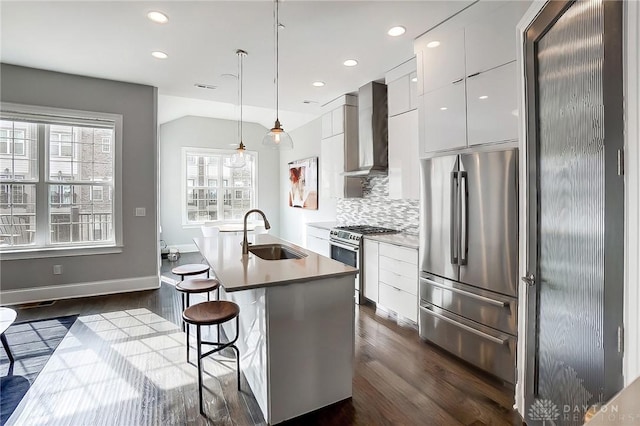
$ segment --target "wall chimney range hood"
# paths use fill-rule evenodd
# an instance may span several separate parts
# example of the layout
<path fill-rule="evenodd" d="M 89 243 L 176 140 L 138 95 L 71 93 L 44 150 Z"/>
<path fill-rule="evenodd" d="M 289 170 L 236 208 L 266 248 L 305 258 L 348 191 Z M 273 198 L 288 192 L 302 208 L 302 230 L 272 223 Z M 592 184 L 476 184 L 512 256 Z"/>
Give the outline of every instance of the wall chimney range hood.
<path fill-rule="evenodd" d="M 358 152 L 358 169 L 345 171 L 343 175 L 347 177 L 366 177 L 372 175 L 386 175 L 388 171 L 388 122 L 387 87 L 384 83 L 371 82 L 359 88 L 358 95 L 358 148 L 353 150 Z"/>

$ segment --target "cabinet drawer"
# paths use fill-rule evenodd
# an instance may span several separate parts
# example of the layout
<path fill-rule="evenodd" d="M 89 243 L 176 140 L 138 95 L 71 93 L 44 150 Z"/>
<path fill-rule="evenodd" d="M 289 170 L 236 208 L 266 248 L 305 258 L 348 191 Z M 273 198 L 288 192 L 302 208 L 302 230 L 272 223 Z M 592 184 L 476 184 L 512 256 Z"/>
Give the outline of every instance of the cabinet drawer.
<path fill-rule="evenodd" d="M 418 276 L 417 265 L 412 263 L 401 261 L 383 256 L 381 255 L 379 259 L 379 266 L 380 270 L 386 270 L 397 275 L 411 279 L 417 283 Z"/>
<path fill-rule="evenodd" d="M 413 278 L 407 277 L 391 271 L 382 268 L 382 265 L 379 270 L 379 281 L 381 282 L 397 288 L 413 295 L 417 296 L 417 278 Z"/>
<path fill-rule="evenodd" d="M 417 249 L 413 249 L 399 246 L 391 244 L 381 243 L 380 246 L 380 256 L 384 256 L 404 262 L 414 264 L 417 269 L 418 259 L 418 254 Z"/>
<path fill-rule="evenodd" d="M 323 239 L 315 237 L 311 235 L 307 236 L 306 248 L 316 253 L 326 257 L 330 257 L 330 244 L 328 240 Z"/>
<path fill-rule="evenodd" d="M 330 236 L 330 230 L 326 229 L 319 228 L 312 226 L 308 225 L 307 228 L 307 235 L 327 240 L 329 240 Z"/>
<path fill-rule="evenodd" d="M 515 383 L 515 373 L 516 363 L 515 356 L 517 339 L 513 336 L 509 335 L 479 324 L 431 305 L 427 304 L 420 306 L 420 314 L 419 333 L 421 338 L 428 340 L 470 363 L 510 383 Z"/>
<path fill-rule="evenodd" d="M 416 296 L 400 290 L 380 282 L 379 285 L 379 304 L 383 307 L 387 308 L 408 319 L 414 322 L 417 322 L 417 315 L 418 305 Z"/>
<path fill-rule="evenodd" d="M 469 286 L 456 282 L 429 275 L 421 275 L 419 283 L 419 294 L 421 302 L 431 304 L 495 329 L 515 335 L 517 334 L 517 306 L 518 302 L 516 298 L 495 293 Z"/>

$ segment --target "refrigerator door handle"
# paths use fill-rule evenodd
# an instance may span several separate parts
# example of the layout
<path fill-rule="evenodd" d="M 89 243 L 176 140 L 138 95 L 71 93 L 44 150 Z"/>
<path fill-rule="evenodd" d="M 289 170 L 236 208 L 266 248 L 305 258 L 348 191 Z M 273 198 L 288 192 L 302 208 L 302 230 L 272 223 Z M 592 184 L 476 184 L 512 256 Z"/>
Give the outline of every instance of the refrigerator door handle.
<path fill-rule="evenodd" d="M 466 265 L 468 261 L 468 236 L 469 214 L 468 210 L 469 206 L 468 199 L 467 171 L 459 171 L 460 193 L 460 202 L 459 206 L 460 214 L 460 250 L 459 254 L 460 260 L 459 265 Z"/>
<path fill-rule="evenodd" d="M 457 232 L 458 228 L 457 224 L 458 218 L 457 212 L 458 198 L 458 172 L 451 172 L 451 183 L 450 206 L 450 252 L 451 264 L 458 265 L 458 234 Z"/>

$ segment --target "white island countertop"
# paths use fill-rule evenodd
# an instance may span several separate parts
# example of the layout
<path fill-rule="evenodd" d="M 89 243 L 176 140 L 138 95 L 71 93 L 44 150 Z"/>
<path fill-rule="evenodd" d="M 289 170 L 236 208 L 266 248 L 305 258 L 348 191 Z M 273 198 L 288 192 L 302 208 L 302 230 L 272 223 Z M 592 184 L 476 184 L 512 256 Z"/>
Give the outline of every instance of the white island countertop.
<path fill-rule="evenodd" d="M 248 237 L 252 245 L 271 244 L 282 244 L 307 255 L 300 259 L 264 260 L 253 254 L 243 255 L 241 244 L 243 235 L 225 234 L 221 233 L 216 237 L 211 238 L 199 237 L 193 239 L 199 250 L 211 267 L 226 292 L 230 292 L 265 287 L 307 282 L 320 279 L 356 274 L 358 270 L 342 263 L 317 254 L 301 247 L 267 234 L 253 235 Z"/>

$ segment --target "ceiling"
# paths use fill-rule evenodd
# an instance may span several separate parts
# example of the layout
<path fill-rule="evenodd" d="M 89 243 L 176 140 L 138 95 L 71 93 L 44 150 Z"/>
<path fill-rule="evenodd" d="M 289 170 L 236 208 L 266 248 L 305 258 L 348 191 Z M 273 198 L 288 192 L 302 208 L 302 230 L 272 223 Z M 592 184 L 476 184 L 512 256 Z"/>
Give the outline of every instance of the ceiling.
<path fill-rule="evenodd" d="M 275 118 L 273 1 L 90 1 L 14 1 L 0 0 L 0 60 L 5 63 L 155 86 L 160 90 L 159 119 L 161 123 L 189 114 L 237 119 L 238 114 L 237 49 L 245 49 L 243 97 L 245 119 L 271 127 Z M 473 2 L 464 1 L 330 1 L 280 0 L 280 22 L 286 26 L 280 32 L 280 120 L 287 131 L 320 115 L 320 106 L 343 94 L 353 92 L 368 81 L 382 79 L 387 71 L 413 57 L 413 39 Z M 162 11 L 170 18 L 167 24 L 158 24 L 147 19 L 146 14 L 152 10 Z M 386 30 L 397 25 L 403 25 L 408 31 L 400 37 L 389 37 Z M 153 58 L 150 53 L 155 50 L 166 52 L 169 57 L 163 60 Z M 356 67 L 346 68 L 342 63 L 351 57 L 360 61 Z M 216 86 L 214 90 L 195 88 L 195 82 Z M 311 85 L 317 79 L 327 84 L 319 88 Z"/>

